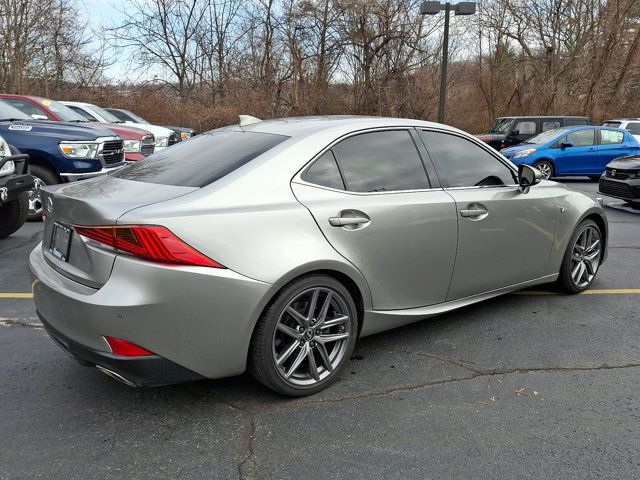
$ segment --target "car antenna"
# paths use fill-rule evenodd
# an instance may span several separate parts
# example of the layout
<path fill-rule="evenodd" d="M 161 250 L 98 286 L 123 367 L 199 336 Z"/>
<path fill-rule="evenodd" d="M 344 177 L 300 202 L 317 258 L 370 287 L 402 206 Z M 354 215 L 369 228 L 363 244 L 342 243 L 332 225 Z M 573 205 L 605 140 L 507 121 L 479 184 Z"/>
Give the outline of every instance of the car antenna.
<path fill-rule="evenodd" d="M 261 122 L 262 120 L 258 118 L 248 115 L 239 115 L 239 125 L 241 128 Z"/>

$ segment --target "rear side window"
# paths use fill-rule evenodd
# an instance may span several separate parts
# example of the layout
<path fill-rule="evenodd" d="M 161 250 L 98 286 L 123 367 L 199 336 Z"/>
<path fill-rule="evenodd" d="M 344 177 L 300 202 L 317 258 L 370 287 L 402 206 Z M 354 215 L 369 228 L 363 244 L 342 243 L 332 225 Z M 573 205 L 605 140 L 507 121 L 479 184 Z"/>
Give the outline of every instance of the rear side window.
<path fill-rule="evenodd" d="M 419 154 L 409 132 L 405 130 L 392 130 L 366 133 L 347 138 L 333 147 L 333 151 L 343 176 L 347 190 L 358 192 L 371 192 L 412 190 L 429 188 L 427 176 Z"/>
<path fill-rule="evenodd" d="M 204 187 L 223 177 L 289 138 L 290 137 L 265 133 L 233 131 L 227 129 L 208 132 L 153 154 L 113 174 L 116 177 L 136 181 L 168 185 L 194 187 Z"/>
<path fill-rule="evenodd" d="M 620 131 L 606 130 L 600 130 L 600 143 L 603 145 L 622 144 L 624 140 L 624 132 Z"/>
<path fill-rule="evenodd" d="M 631 122 L 627 124 L 627 129 L 631 134 L 636 135 L 640 135 L 640 122 Z"/>
<path fill-rule="evenodd" d="M 330 150 L 326 152 L 312 164 L 302 176 L 302 179 L 310 183 L 336 189 L 344 190 L 344 186 L 341 175 L 333 154 Z"/>

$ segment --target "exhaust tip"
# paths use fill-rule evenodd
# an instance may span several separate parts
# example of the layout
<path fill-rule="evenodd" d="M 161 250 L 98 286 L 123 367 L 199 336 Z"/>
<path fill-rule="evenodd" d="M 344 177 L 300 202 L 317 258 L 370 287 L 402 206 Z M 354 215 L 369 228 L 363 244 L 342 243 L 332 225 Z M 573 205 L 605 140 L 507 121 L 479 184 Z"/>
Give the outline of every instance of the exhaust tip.
<path fill-rule="evenodd" d="M 103 373 L 108 376 L 115 379 L 124 384 L 130 387 L 138 387 L 138 385 L 119 374 L 113 371 L 98 365 L 96 365 L 96 368 Z"/>

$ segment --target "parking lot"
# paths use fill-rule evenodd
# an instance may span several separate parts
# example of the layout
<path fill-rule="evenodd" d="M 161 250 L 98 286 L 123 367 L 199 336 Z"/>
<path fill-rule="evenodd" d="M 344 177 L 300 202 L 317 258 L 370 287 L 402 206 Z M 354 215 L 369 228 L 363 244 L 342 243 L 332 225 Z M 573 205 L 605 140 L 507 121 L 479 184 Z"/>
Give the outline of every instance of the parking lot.
<path fill-rule="evenodd" d="M 52 343 L 35 316 L 27 264 L 28 255 L 41 238 L 41 223 L 27 223 L 16 235 L 0 242 L 0 346 L 3 363 L 0 372 L 0 478 L 239 478 L 243 479 L 388 478 L 636 478 L 640 467 L 640 398 L 636 392 L 640 381 L 640 275 L 640 213 L 607 198 L 610 235 L 609 256 L 590 290 L 578 296 L 561 296 L 543 288 L 511 294 L 435 318 L 361 340 L 340 381 L 318 395 L 294 400 L 277 396 L 246 375 L 230 379 L 205 381 L 153 389 L 131 389 L 90 368 L 82 368 Z M 566 183 L 593 196 L 598 184 L 574 179 Z"/>

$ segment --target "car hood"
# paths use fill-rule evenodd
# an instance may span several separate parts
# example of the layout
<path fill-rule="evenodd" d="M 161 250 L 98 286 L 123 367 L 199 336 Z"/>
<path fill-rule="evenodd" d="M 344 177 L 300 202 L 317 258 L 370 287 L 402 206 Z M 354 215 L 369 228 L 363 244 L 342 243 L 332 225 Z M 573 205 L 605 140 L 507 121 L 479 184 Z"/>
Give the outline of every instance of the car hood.
<path fill-rule="evenodd" d="M 614 160 L 607 165 L 607 168 L 619 169 L 624 170 L 629 170 L 640 169 L 640 155 L 634 155 L 632 156 L 622 157 Z"/>
<path fill-rule="evenodd" d="M 119 124 L 100 123 L 99 125 L 110 130 L 120 136 L 125 140 L 141 140 L 143 137 L 151 134 L 151 132 L 147 130 L 140 128 L 127 125 Z"/>
<path fill-rule="evenodd" d="M 99 137 L 111 137 L 114 135 L 112 131 L 106 128 L 97 127 L 81 124 L 66 122 L 60 122 L 29 120 L 19 120 L 17 121 L 4 121 L 0 122 L 0 130 L 5 130 L 12 131 L 16 133 L 22 132 L 26 134 L 43 136 L 55 138 L 57 140 L 94 140 Z"/>
<path fill-rule="evenodd" d="M 538 145 L 522 143 L 517 145 L 500 150 L 500 153 L 509 158 L 519 151 L 525 150 L 533 148 L 539 149 L 541 147 Z"/>
<path fill-rule="evenodd" d="M 127 122 L 127 126 L 135 127 L 138 128 L 143 129 L 151 133 L 155 136 L 157 140 L 164 137 L 170 137 L 174 132 L 167 128 L 160 126 L 156 125 L 135 123 L 131 122 Z M 114 124 L 118 126 L 122 126 L 124 124 Z"/>
<path fill-rule="evenodd" d="M 501 141 L 505 139 L 505 135 L 503 134 L 489 133 L 484 133 L 476 135 L 475 134 L 476 138 L 486 142 L 493 141 Z"/>

